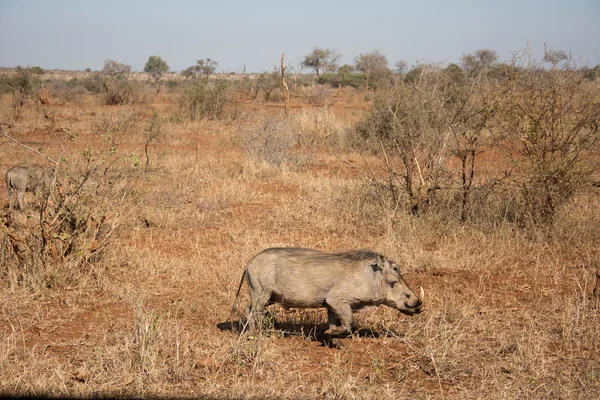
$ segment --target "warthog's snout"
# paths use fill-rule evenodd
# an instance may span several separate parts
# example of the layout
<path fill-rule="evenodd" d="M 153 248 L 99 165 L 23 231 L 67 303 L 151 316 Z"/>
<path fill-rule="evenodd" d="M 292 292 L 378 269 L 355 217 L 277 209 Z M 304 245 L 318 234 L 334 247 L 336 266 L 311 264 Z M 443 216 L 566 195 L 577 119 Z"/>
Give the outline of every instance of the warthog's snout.
<path fill-rule="evenodd" d="M 420 287 L 420 294 L 419 296 L 414 293 L 407 294 L 405 295 L 406 299 L 404 302 L 404 306 L 398 310 L 407 315 L 412 315 L 420 313 L 422 310 L 423 305 L 424 291 L 422 287 Z"/>
<path fill-rule="evenodd" d="M 407 300 L 404 304 L 404 307 L 400 308 L 399 311 L 407 315 L 412 315 L 420 313 L 422 309 L 422 305 L 423 305 L 422 301 L 414 296 L 415 298 L 414 300 L 412 299 Z"/>

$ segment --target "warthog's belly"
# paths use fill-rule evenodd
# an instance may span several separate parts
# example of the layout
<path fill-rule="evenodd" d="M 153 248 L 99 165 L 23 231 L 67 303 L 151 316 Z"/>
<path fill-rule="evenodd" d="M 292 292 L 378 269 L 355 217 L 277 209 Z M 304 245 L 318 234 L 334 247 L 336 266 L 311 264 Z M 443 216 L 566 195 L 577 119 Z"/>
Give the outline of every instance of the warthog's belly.
<path fill-rule="evenodd" d="M 297 293 L 273 293 L 271 297 L 271 302 L 281 304 L 285 308 L 317 308 L 325 306 L 325 297 L 308 297 L 300 295 Z"/>

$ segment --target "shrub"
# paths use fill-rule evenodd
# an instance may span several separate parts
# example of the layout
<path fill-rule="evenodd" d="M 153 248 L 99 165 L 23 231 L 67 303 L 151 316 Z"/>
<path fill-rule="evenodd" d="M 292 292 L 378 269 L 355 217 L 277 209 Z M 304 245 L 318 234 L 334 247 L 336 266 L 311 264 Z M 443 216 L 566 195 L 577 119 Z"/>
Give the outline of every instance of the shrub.
<path fill-rule="evenodd" d="M 102 103 L 105 105 L 122 105 L 126 104 L 130 105 L 142 103 L 142 98 L 135 88 L 133 82 L 124 80 L 113 80 L 110 82 L 105 83 L 105 90 L 102 97 Z"/>
<path fill-rule="evenodd" d="M 64 155 L 55 169 L 51 186 L 45 194 L 39 211 L 19 213 L 6 210 L 0 211 L 0 278 L 11 286 L 13 290 L 20 288 L 35 293 L 45 289 L 58 289 L 79 284 L 86 278 L 95 278 L 107 247 L 118 233 L 122 223 L 121 216 L 127 212 L 128 191 L 123 184 L 122 176 L 113 172 L 118 163 L 113 162 L 120 156 L 111 151 L 103 152 L 89 147 L 79 154 Z"/>
<path fill-rule="evenodd" d="M 346 130 L 337 119 L 333 111 L 328 107 L 324 107 L 320 109 L 305 109 L 300 115 L 295 115 L 290 119 L 294 130 L 298 132 L 300 142 L 309 145 L 321 145 L 329 147 L 342 147 L 345 143 L 345 138 Z"/>
<path fill-rule="evenodd" d="M 265 71 L 257 78 L 256 83 L 256 96 L 262 90 L 265 101 L 270 101 L 273 94 L 277 95 L 282 93 L 276 89 L 280 89 L 282 84 L 281 81 L 281 75 L 278 69 L 275 68 L 271 73 Z M 273 101 L 282 101 L 284 96 L 280 96 L 277 100 Z"/>
<path fill-rule="evenodd" d="M 511 178 L 521 190 L 530 219 L 540 223 L 552 223 L 559 208 L 566 203 L 582 188 L 587 186 L 594 174 L 600 170 L 598 155 L 600 151 L 600 105 L 594 85 L 587 80 L 585 71 L 572 69 L 569 62 L 562 68 L 554 67 L 549 70 L 542 69 L 538 63 L 530 63 L 514 70 L 506 84 L 507 90 L 498 108 L 502 123 L 496 128 L 502 131 L 506 139 L 504 149 L 510 154 L 512 165 Z"/>
<path fill-rule="evenodd" d="M 296 143 L 298 136 L 295 132 L 287 119 L 268 119 L 263 121 L 256 127 L 245 128 L 239 133 L 243 138 L 243 146 L 247 153 L 252 157 L 270 164 L 279 166 L 283 164 L 292 163 L 297 163 L 300 159 L 293 154 L 293 149 Z"/>
<path fill-rule="evenodd" d="M 329 99 L 331 95 L 331 89 L 320 85 L 315 86 L 302 88 L 301 92 L 301 96 L 306 104 L 316 106 L 320 106 L 327 105 Z"/>
<path fill-rule="evenodd" d="M 104 88 L 104 83 L 106 78 L 98 73 L 94 73 L 93 75 L 80 79 L 74 77 L 67 82 L 67 87 L 72 88 L 79 86 L 85 88 L 88 92 L 96 94 L 100 93 Z"/>
<path fill-rule="evenodd" d="M 27 68 L 17 67 L 13 75 L 4 75 L 1 80 L 0 85 L 3 89 L 2 90 L 12 94 L 12 103 L 13 119 L 18 122 L 21 119 L 25 100 L 37 93 L 40 87 L 41 83 L 39 76 L 45 72 L 39 67 Z"/>
<path fill-rule="evenodd" d="M 336 74 L 324 74 L 319 77 L 318 82 L 319 84 L 328 85 L 332 87 L 336 88 L 340 86 L 345 87 L 349 86 L 356 89 L 360 87 L 364 87 L 366 80 L 366 75 L 363 73 L 347 73 L 339 72 Z"/>
<path fill-rule="evenodd" d="M 229 85 L 227 81 L 221 80 L 212 84 L 205 81 L 198 81 L 192 86 L 184 90 L 179 97 L 179 105 L 184 114 L 192 121 L 197 121 L 203 119 L 215 120 L 220 118 L 223 113 L 225 104 L 230 100 Z"/>
<path fill-rule="evenodd" d="M 460 85 L 447 74 L 433 72 L 423 74 L 411 84 L 406 84 L 376 97 L 370 113 L 357 124 L 353 132 L 354 143 L 380 156 L 385 165 L 376 167 L 386 171 L 383 178 L 378 174 L 369 174 L 374 187 L 386 208 L 394 211 L 407 207 L 413 214 L 417 215 L 428 209 L 438 190 L 443 187 L 460 187 L 462 192 L 461 219 L 465 221 L 470 203 L 469 197 L 475 176 L 475 158 L 484 144 L 490 142 L 485 130 L 492 115 L 492 109 L 487 100 L 477 96 L 479 88 L 478 80 L 474 79 L 470 85 Z M 459 159 L 459 167 L 449 170 L 450 159 Z"/>
<path fill-rule="evenodd" d="M 83 86 L 79 86 L 69 87 L 68 82 L 58 81 L 53 81 L 50 90 L 50 95 L 55 98 L 70 104 L 81 104 L 88 92 Z"/>

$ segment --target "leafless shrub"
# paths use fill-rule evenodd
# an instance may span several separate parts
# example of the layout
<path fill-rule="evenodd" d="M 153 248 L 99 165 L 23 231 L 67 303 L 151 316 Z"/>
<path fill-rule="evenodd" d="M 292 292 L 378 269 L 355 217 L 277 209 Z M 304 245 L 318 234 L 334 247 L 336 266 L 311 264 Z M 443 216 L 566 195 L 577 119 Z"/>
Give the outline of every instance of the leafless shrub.
<path fill-rule="evenodd" d="M 416 216 L 436 203 L 437 211 L 458 216 L 461 221 L 480 218 L 511 221 L 521 224 L 527 220 L 534 224 L 551 222 L 558 209 L 580 189 L 586 187 L 600 166 L 597 155 L 599 149 L 600 106 L 592 84 L 585 77 L 585 73 L 566 64 L 561 69 L 555 64 L 550 70 L 540 69 L 540 64 L 525 57 L 515 60 L 508 74 L 485 80 L 485 73 L 465 75 L 458 70 L 425 69 L 408 83 L 377 97 L 370 113 L 354 128 L 352 140 L 356 145 L 378 155 L 379 161 L 362 169 L 361 173 L 371 183 L 384 208 L 393 214 L 400 209 L 408 209 Z M 483 156 L 497 157 L 503 153 L 506 163 L 483 163 Z M 483 207 L 488 201 L 496 205 L 492 207 Z M 486 171 L 480 178 L 476 171 Z"/>
<path fill-rule="evenodd" d="M 51 87 L 49 92 L 52 97 L 57 99 L 60 101 L 76 105 L 81 105 L 83 102 L 88 92 L 83 86 L 77 86 L 69 87 L 65 82 L 57 81 L 52 83 Z"/>
<path fill-rule="evenodd" d="M 305 159 L 294 152 L 294 148 L 298 140 L 298 134 L 287 119 L 283 119 L 269 118 L 262 121 L 256 126 L 242 128 L 240 134 L 243 138 L 243 144 L 244 148 L 249 155 L 256 159 L 273 165 L 280 166 L 284 164 L 291 165 L 297 165 Z"/>
<path fill-rule="evenodd" d="M 370 112 L 356 127 L 353 133 L 356 141 L 373 153 L 378 155 L 379 163 L 373 166 L 366 166 L 363 176 L 371 181 L 384 208 L 393 214 L 398 210 L 407 208 L 416 215 L 422 212 L 429 204 L 433 195 L 448 178 L 447 166 L 448 156 L 448 136 L 442 116 L 436 112 L 437 99 L 434 94 L 441 89 L 439 74 L 430 74 L 413 85 L 404 85 L 395 90 L 378 96 Z M 374 171 L 381 168 L 386 172 L 382 176 Z"/>
<path fill-rule="evenodd" d="M 138 112 L 132 108 L 122 108 L 119 111 L 100 115 L 95 118 L 92 125 L 92 131 L 97 134 L 101 135 L 102 139 L 106 142 L 116 145 L 119 140 L 123 137 L 133 133 L 141 118 Z"/>
<path fill-rule="evenodd" d="M 560 69 L 555 62 L 550 70 L 540 69 L 540 63 L 531 60 L 526 53 L 522 58 L 516 58 L 513 63 L 520 67 L 518 73 L 513 73 L 506 83 L 509 89 L 500 103 L 501 122 L 498 130 L 506 134 L 504 150 L 509 153 L 512 164 L 507 174 L 518 187 L 525 201 L 528 218 L 535 223 L 551 223 L 559 208 L 568 202 L 578 190 L 587 186 L 594 173 L 598 172 L 600 166 L 597 154 L 600 149 L 600 105 L 594 85 L 587 80 L 583 71 L 570 68 L 572 61 L 566 63 Z"/>
<path fill-rule="evenodd" d="M 13 93 L 12 98 L 11 107 L 13 111 L 12 115 L 13 121 L 21 121 L 23 113 L 23 108 L 25 101 L 26 97 L 26 93 L 21 90 L 17 90 Z"/>
<path fill-rule="evenodd" d="M 283 94 L 276 89 L 281 88 L 281 75 L 278 69 L 274 68 L 272 72 L 265 71 L 257 78 L 256 83 L 256 89 L 254 99 L 262 91 L 264 97 L 264 101 L 268 102 L 271 101 L 283 101 Z M 277 96 L 277 93 L 281 95 L 278 100 L 271 99 L 272 94 L 273 95 Z"/>
<path fill-rule="evenodd" d="M 298 91 L 300 95 L 305 103 L 314 106 L 322 106 L 327 105 L 331 96 L 331 90 L 333 89 L 328 88 L 323 85 L 315 85 L 311 86 L 302 88 Z"/>

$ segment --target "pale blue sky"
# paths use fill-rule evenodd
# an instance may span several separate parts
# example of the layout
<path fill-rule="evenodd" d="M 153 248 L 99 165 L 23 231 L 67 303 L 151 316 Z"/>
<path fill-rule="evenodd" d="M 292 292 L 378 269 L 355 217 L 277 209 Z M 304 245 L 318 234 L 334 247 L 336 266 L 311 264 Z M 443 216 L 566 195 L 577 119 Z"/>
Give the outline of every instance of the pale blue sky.
<path fill-rule="evenodd" d="M 510 59 L 513 52 L 524 49 L 528 40 L 536 57 L 542 57 L 544 42 L 555 49 L 570 51 L 585 64 L 594 65 L 600 62 L 600 0 L 444 0 L 292 1 L 258 1 L 110 0 L 98 1 L 0 0 L 0 66 L 40 66 L 46 69 L 102 69 L 103 61 L 110 58 L 141 70 L 150 55 L 159 55 L 168 62 L 172 70 L 179 71 L 195 63 L 196 59 L 209 58 L 219 61 L 219 71 L 239 73 L 245 63 L 248 72 L 259 72 L 279 64 L 281 53 L 285 52 L 287 61 L 293 65 L 315 47 L 334 48 L 343 54 L 342 63 L 351 63 L 357 54 L 378 49 L 387 56 L 391 66 L 401 58 L 411 65 L 418 61 L 447 63 L 457 62 L 463 54 L 482 48 L 489 48 L 497 51 L 501 61 Z"/>

